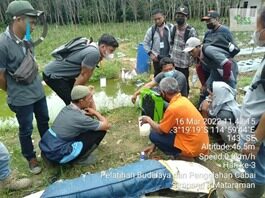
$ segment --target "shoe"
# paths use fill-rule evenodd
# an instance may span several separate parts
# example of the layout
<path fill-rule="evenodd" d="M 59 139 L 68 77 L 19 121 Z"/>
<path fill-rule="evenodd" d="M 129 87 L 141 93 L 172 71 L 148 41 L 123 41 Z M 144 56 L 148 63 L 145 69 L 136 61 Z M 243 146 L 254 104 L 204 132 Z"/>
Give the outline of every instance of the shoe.
<path fill-rule="evenodd" d="M 2 181 L 0 181 L 0 190 L 4 189 L 13 190 L 18 190 L 30 187 L 32 185 L 32 181 L 29 179 L 28 178 L 16 179 L 14 175 L 12 174 L 7 177 L 7 178 Z"/>
<path fill-rule="evenodd" d="M 32 158 L 29 162 L 29 171 L 34 174 L 35 174 L 35 175 L 40 173 L 42 170 L 42 168 L 40 167 L 38 162 L 36 158 Z"/>
<path fill-rule="evenodd" d="M 94 154 L 93 154 L 89 155 L 89 156 L 85 158 L 81 158 L 76 161 L 75 164 L 82 165 L 82 166 L 95 164 L 96 162 L 96 158 Z"/>
<path fill-rule="evenodd" d="M 49 160 L 43 152 L 41 152 L 41 157 L 44 163 L 49 167 L 57 167 L 58 165 L 58 164 L 54 162 Z"/>

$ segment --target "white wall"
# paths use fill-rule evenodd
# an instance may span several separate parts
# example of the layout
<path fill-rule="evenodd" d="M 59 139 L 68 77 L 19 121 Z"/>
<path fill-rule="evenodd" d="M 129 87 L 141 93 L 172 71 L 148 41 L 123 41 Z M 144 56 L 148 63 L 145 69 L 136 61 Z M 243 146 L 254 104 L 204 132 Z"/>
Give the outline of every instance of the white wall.
<path fill-rule="evenodd" d="M 241 0 L 240 4 L 240 8 L 243 7 L 244 3 L 244 2 L 248 2 L 248 8 L 250 8 L 252 6 L 257 6 L 258 9 L 262 4 L 262 0 Z"/>

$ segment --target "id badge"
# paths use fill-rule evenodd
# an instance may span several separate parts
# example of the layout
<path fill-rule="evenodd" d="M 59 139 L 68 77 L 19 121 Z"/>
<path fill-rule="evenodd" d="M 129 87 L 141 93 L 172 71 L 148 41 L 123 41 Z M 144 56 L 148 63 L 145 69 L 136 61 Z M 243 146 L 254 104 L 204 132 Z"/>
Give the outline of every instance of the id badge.
<path fill-rule="evenodd" d="M 160 48 L 164 48 L 164 42 L 160 42 Z"/>

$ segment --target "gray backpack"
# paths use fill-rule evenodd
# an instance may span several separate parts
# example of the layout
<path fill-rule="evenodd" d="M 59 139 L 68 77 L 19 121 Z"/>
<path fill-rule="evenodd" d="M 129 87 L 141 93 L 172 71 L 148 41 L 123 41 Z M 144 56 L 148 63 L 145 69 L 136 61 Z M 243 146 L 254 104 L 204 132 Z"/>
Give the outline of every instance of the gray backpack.
<path fill-rule="evenodd" d="M 92 44 L 93 40 L 91 37 L 89 39 L 82 37 L 77 37 L 75 38 L 53 50 L 51 54 L 57 60 L 64 60 L 69 56 L 88 47 L 91 42 Z"/>

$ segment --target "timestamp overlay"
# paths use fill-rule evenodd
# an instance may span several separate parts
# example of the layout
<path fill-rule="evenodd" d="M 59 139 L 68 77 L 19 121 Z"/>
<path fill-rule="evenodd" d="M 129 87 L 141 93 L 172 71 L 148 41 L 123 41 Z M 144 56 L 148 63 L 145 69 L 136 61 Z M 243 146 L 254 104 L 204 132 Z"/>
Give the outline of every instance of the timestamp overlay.
<path fill-rule="evenodd" d="M 229 125 L 226 129 L 213 127 L 220 121 L 224 121 L 218 118 L 205 118 L 202 120 L 198 120 L 190 118 L 186 119 L 180 118 L 176 120 L 176 126 L 174 127 L 174 131 L 176 134 L 180 133 L 184 133 L 188 135 L 195 133 L 208 132 L 210 141 L 210 143 L 206 145 L 202 145 L 203 148 L 209 150 L 208 155 L 200 154 L 196 159 L 206 165 L 209 169 L 213 171 L 216 182 L 216 187 L 220 189 L 229 189 L 252 188 L 256 185 L 250 181 L 248 182 L 241 183 L 235 180 L 234 179 L 235 175 L 233 175 L 232 171 L 237 169 L 237 177 L 241 175 L 247 180 L 251 180 L 257 176 L 253 173 L 248 173 L 243 170 L 246 169 L 252 169 L 256 168 L 255 155 L 251 154 L 246 155 L 241 153 L 241 149 L 246 149 L 251 150 L 255 149 L 255 145 L 248 144 L 244 144 L 242 147 L 239 143 L 242 137 L 242 135 L 245 142 L 251 141 L 253 138 L 253 133 L 247 133 L 243 135 L 237 132 L 240 131 L 254 131 L 254 127 L 252 126 L 254 121 L 252 119 L 248 120 L 244 120 L 244 125 L 240 124 L 238 119 L 231 123 L 231 120 L 224 120 Z M 234 143 L 228 144 L 219 144 L 212 136 L 213 133 L 217 134 L 226 133 L 228 141 Z M 241 163 L 242 159 L 244 161 L 249 160 L 249 163 Z M 197 175 L 189 175 L 185 177 L 195 177 Z M 211 166 L 217 166 L 215 171 Z M 201 123 L 204 122 L 204 125 Z"/>

